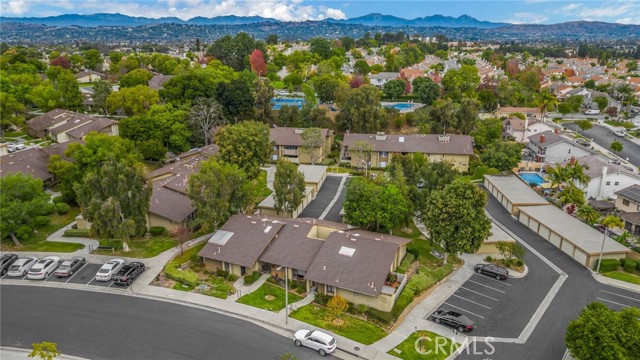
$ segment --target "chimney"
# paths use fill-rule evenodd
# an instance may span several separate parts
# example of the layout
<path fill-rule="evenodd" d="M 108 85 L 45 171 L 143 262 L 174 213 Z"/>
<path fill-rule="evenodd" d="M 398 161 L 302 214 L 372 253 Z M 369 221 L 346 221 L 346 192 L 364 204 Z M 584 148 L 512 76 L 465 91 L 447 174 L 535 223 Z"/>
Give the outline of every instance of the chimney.
<path fill-rule="evenodd" d="M 540 135 L 540 142 L 541 144 L 546 142 L 546 136 L 544 135 Z"/>
<path fill-rule="evenodd" d="M 576 161 L 576 159 L 573 155 L 570 160 L 570 164 L 571 166 L 575 165 Z"/>
<path fill-rule="evenodd" d="M 603 197 L 605 182 L 606 184 L 606 178 L 608 169 L 607 166 L 603 166 L 602 171 L 602 175 L 599 188 L 598 195 L 596 198 L 596 200 L 600 199 Z"/>
<path fill-rule="evenodd" d="M 525 133 L 528 129 L 528 117 L 525 117 L 525 122 L 524 127 Z"/>
<path fill-rule="evenodd" d="M 555 135 L 556 134 L 560 134 L 560 129 L 556 128 L 554 130 Z"/>

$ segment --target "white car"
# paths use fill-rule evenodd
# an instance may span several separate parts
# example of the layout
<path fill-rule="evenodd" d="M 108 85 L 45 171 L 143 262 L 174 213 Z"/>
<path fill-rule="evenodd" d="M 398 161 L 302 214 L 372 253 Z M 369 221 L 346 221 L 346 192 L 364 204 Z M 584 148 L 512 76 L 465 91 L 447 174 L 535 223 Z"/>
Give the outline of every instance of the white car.
<path fill-rule="evenodd" d="M 110 281 L 115 274 L 122 268 L 125 262 L 123 259 L 112 259 L 107 262 L 100 268 L 95 277 L 96 281 Z"/>
<path fill-rule="evenodd" d="M 61 262 L 60 257 L 54 256 L 49 256 L 39 260 L 32 266 L 28 272 L 27 279 L 45 279 L 57 269 Z"/>
<path fill-rule="evenodd" d="M 627 134 L 625 130 L 621 129 L 614 131 L 614 135 L 621 137 L 625 137 Z"/>
<path fill-rule="evenodd" d="M 26 275 L 29 270 L 38 260 L 36 257 L 26 257 L 24 258 L 20 258 L 13 263 L 10 267 L 7 274 L 8 276 L 17 277 Z"/>
<path fill-rule="evenodd" d="M 600 114 L 600 111 L 599 110 L 591 109 L 589 110 L 587 110 L 583 113 L 586 115 L 596 115 Z"/>
<path fill-rule="evenodd" d="M 320 331 L 314 330 L 298 330 L 294 335 L 294 344 L 299 347 L 302 346 L 308 347 L 317 351 L 318 351 L 321 356 L 332 353 L 337 348 L 337 343 L 335 339 L 331 336 L 327 334 Z"/>

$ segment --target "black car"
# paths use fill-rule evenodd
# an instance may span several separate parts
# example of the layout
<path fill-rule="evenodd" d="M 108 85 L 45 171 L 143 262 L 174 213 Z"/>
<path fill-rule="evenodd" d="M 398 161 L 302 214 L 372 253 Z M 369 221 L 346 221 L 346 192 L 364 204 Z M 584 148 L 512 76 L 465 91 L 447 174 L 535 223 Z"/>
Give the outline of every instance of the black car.
<path fill-rule="evenodd" d="M 491 264 L 476 264 L 474 270 L 479 274 L 486 274 L 494 277 L 499 280 L 506 280 L 509 276 L 508 270 L 503 267 Z"/>
<path fill-rule="evenodd" d="M 18 259 L 18 256 L 14 254 L 4 254 L 0 259 L 0 276 L 4 276 L 8 271 L 9 267 Z"/>
<path fill-rule="evenodd" d="M 448 325 L 455 328 L 461 332 L 471 332 L 474 328 L 474 322 L 467 317 L 461 314 L 454 311 L 442 310 L 437 310 L 431 316 L 434 322 L 439 324 L 443 324 Z"/>
<path fill-rule="evenodd" d="M 145 269 L 145 265 L 140 262 L 133 262 L 129 264 L 125 264 L 112 278 L 115 283 L 125 285 L 130 285 L 132 281 L 136 279 L 139 275 L 143 273 Z"/>

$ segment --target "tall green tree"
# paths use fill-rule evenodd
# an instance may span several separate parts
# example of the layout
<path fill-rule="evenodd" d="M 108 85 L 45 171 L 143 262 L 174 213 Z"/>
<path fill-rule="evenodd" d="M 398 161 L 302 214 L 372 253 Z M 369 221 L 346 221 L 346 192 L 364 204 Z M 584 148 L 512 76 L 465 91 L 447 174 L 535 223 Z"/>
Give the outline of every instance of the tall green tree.
<path fill-rule="evenodd" d="M 268 79 L 258 79 L 255 83 L 255 98 L 256 120 L 261 121 L 267 123 L 272 123 L 273 119 L 272 105 L 271 101 L 274 96 L 274 88 L 271 83 Z"/>
<path fill-rule="evenodd" d="M 119 84 L 121 88 L 134 87 L 140 85 L 148 85 L 148 82 L 153 78 L 153 74 L 149 71 L 145 69 L 136 69 L 123 76 L 120 80 Z"/>
<path fill-rule="evenodd" d="M 434 124 L 436 128 L 441 130 L 444 135 L 450 127 L 455 125 L 456 121 L 456 117 L 457 113 L 460 108 L 459 104 L 455 103 L 450 99 L 439 99 L 434 102 L 433 106 L 429 110 L 429 116 L 431 120 Z"/>
<path fill-rule="evenodd" d="M 536 102 L 542 113 L 543 120 L 545 119 L 545 115 L 547 111 L 551 108 L 552 110 L 558 103 L 557 99 L 547 88 L 539 93 L 536 99 Z"/>
<path fill-rule="evenodd" d="M 318 160 L 321 156 L 323 151 L 322 149 L 324 145 L 325 140 L 322 136 L 322 130 L 319 128 L 306 128 L 301 135 L 302 142 L 301 151 L 309 156 L 312 165 L 315 165 Z"/>
<path fill-rule="evenodd" d="M 439 97 L 440 91 L 440 87 L 428 77 L 418 77 L 412 81 L 413 95 L 417 96 L 420 102 L 428 106 L 432 105 L 435 100 Z"/>
<path fill-rule="evenodd" d="M 213 158 L 203 162 L 198 172 L 190 176 L 188 182 L 187 193 L 197 211 L 197 217 L 207 231 L 216 230 L 227 220 L 230 215 L 245 213 L 254 200 L 255 195 L 251 183 L 243 172 L 237 166 L 220 162 Z"/>
<path fill-rule="evenodd" d="M 610 148 L 613 151 L 617 153 L 621 152 L 623 149 L 623 144 L 620 142 L 616 140 L 611 143 Z"/>
<path fill-rule="evenodd" d="M 94 106 L 101 110 L 105 114 L 107 113 L 106 102 L 107 97 L 112 93 L 112 88 L 110 83 L 106 81 L 101 80 L 97 80 L 93 82 L 93 88 L 94 92 L 93 97 L 93 102 Z"/>
<path fill-rule="evenodd" d="M 482 153 L 480 157 L 483 163 L 488 166 L 503 171 L 508 171 L 514 168 L 520 162 L 521 156 L 522 144 L 515 142 L 495 142 L 487 147 L 487 149 Z"/>
<path fill-rule="evenodd" d="M 244 121 L 237 124 L 222 127 L 215 137 L 215 142 L 220 148 L 218 155 L 218 160 L 228 163 L 237 165 L 246 174 L 249 179 L 255 179 L 259 174 L 261 165 L 269 161 L 272 150 L 270 139 L 270 131 L 268 125 L 254 121 Z"/>
<path fill-rule="evenodd" d="M 592 207 L 588 205 L 584 205 L 577 208 L 576 214 L 580 219 L 586 222 L 591 225 L 592 224 L 596 223 L 600 217 L 600 213 L 595 209 Z"/>
<path fill-rule="evenodd" d="M 391 80 L 389 81 L 384 84 L 383 89 L 385 96 L 389 97 L 393 99 L 400 97 L 404 92 L 405 88 L 405 83 L 403 80 L 399 79 L 394 79 L 396 80 Z"/>
<path fill-rule="evenodd" d="M 354 177 L 347 183 L 344 207 L 347 220 L 350 225 L 358 226 L 363 228 L 377 231 L 382 230 L 391 230 L 405 223 L 410 214 L 411 207 L 408 199 L 396 185 L 390 182 L 377 183 L 369 179 L 360 177 Z"/>
<path fill-rule="evenodd" d="M 99 50 L 95 49 L 91 49 L 84 51 L 82 55 L 83 59 L 83 64 L 86 69 L 91 70 L 97 70 L 100 65 L 102 65 L 103 60 L 102 55 Z"/>
<path fill-rule="evenodd" d="M 583 119 L 576 122 L 578 126 L 583 132 L 588 130 L 592 128 L 593 126 L 592 122 L 591 121 L 587 119 Z"/>
<path fill-rule="evenodd" d="M 275 209 L 279 215 L 290 216 L 300 205 L 304 199 L 305 191 L 305 181 L 303 173 L 299 171 L 297 165 L 285 159 L 280 159 L 276 165 L 276 169 L 274 181 L 274 197 Z"/>
<path fill-rule="evenodd" d="M 118 92 L 111 93 L 106 99 L 106 106 L 110 113 L 119 112 L 130 116 L 143 114 L 151 108 L 155 104 L 159 103 L 159 96 L 157 91 L 145 85 L 138 85 L 133 87 L 120 89 Z"/>
<path fill-rule="evenodd" d="M 432 192 L 421 215 L 421 219 L 429 233 L 430 241 L 444 249 L 445 255 L 445 262 L 449 253 L 457 254 L 461 252 L 476 252 L 484 240 L 491 234 L 491 223 L 484 212 L 484 208 L 487 202 L 487 196 L 481 189 L 464 179 L 457 179 L 440 191 Z"/>
<path fill-rule="evenodd" d="M 577 360 L 618 360 L 637 359 L 640 346 L 640 321 L 636 320 L 640 317 L 640 309 L 633 307 L 627 307 L 620 311 L 611 310 L 602 303 L 595 302 L 588 305 L 575 320 L 571 321 L 566 331 L 565 342 L 572 356 Z"/>
<path fill-rule="evenodd" d="M 384 112 L 380 104 L 380 91 L 373 86 L 367 85 L 363 85 L 358 88 L 349 90 L 346 95 L 338 100 L 337 103 L 341 110 L 337 120 L 342 128 L 354 132 L 370 133 L 378 131 L 386 126 L 386 118 Z"/>
<path fill-rule="evenodd" d="M 255 109 L 255 100 L 252 88 L 246 82 L 241 79 L 236 79 L 229 82 L 222 82 L 218 83 L 216 91 L 216 99 L 223 107 L 228 118 L 237 121 L 244 119 L 248 119 L 253 117 Z"/>
<path fill-rule="evenodd" d="M 37 216 L 47 215 L 48 209 L 52 208 L 48 205 L 49 195 L 44 192 L 42 180 L 33 178 L 31 175 L 25 175 L 21 173 L 16 173 L 4 176 L 0 178 L 0 218 L 0 233 L 3 238 L 10 237 L 16 246 L 21 246 L 20 240 L 26 240 L 30 238 L 35 227 L 35 220 Z"/>
<path fill-rule="evenodd" d="M 55 82 L 56 89 L 61 93 L 63 108 L 71 110 L 78 111 L 83 108 L 83 98 L 79 89 L 79 85 L 72 72 L 69 69 L 62 71 Z"/>
<path fill-rule="evenodd" d="M 84 219 L 91 222 L 91 232 L 93 236 L 104 238 L 116 238 L 127 242 L 131 236 L 142 236 L 147 231 L 146 221 L 152 189 L 147 183 L 141 166 L 132 166 L 110 154 L 106 161 L 97 171 L 85 175 L 82 182 L 74 186 Z"/>
<path fill-rule="evenodd" d="M 593 98 L 593 103 L 594 101 L 597 105 L 600 112 L 604 111 L 608 106 L 609 102 L 607 97 L 605 96 L 597 96 Z"/>
<path fill-rule="evenodd" d="M 246 69 L 250 69 L 249 56 L 255 49 L 259 49 L 264 53 L 266 53 L 266 47 L 261 41 L 257 41 L 248 34 L 244 32 L 240 32 L 233 36 L 227 35 L 216 40 L 207 50 L 206 54 L 220 60 L 223 64 L 232 68 L 236 71 L 241 71 Z"/>

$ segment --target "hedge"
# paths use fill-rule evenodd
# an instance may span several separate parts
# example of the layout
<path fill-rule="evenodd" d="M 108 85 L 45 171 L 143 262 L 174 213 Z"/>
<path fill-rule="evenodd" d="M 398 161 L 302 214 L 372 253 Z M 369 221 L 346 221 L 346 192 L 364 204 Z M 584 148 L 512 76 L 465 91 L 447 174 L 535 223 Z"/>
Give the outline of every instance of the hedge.
<path fill-rule="evenodd" d="M 63 236 L 66 237 L 89 237 L 90 235 L 90 230 L 88 229 L 67 229 L 66 231 L 65 229 Z"/>
<path fill-rule="evenodd" d="M 51 219 L 47 216 L 36 216 L 34 221 L 35 225 L 39 227 L 48 225 L 51 223 Z"/>
<path fill-rule="evenodd" d="M 253 273 L 244 277 L 244 285 L 250 285 L 254 283 L 260 278 L 261 274 L 260 272 L 256 271 L 253 272 Z"/>
<path fill-rule="evenodd" d="M 196 286 L 198 279 L 198 274 L 192 272 L 187 270 L 182 270 L 178 269 L 179 264 L 173 262 L 169 262 L 164 268 L 164 272 L 165 276 L 176 281 L 178 281 L 187 285 Z"/>
<path fill-rule="evenodd" d="M 165 234 L 166 230 L 164 227 L 160 226 L 152 226 L 150 229 L 150 231 L 151 235 L 156 236 L 162 235 Z"/>
<path fill-rule="evenodd" d="M 62 196 L 57 196 L 52 198 L 52 202 L 55 204 L 60 203 L 64 201 L 64 197 Z"/>
<path fill-rule="evenodd" d="M 59 202 L 55 203 L 55 209 L 57 213 L 61 215 L 65 214 L 70 210 L 70 206 L 66 203 L 62 202 Z"/>
<path fill-rule="evenodd" d="M 618 269 L 620 265 L 620 261 L 615 259 L 603 259 L 600 266 L 600 272 L 603 273 L 614 271 L 618 270 Z M 596 265 L 594 269 L 597 269 L 597 262 Z"/>
<path fill-rule="evenodd" d="M 630 259 L 628 259 L 625 261 L 624 268 L 625 272 L 632 273 L 633 273 L 637 265 L 638 264 L 634 261 Z"/>

